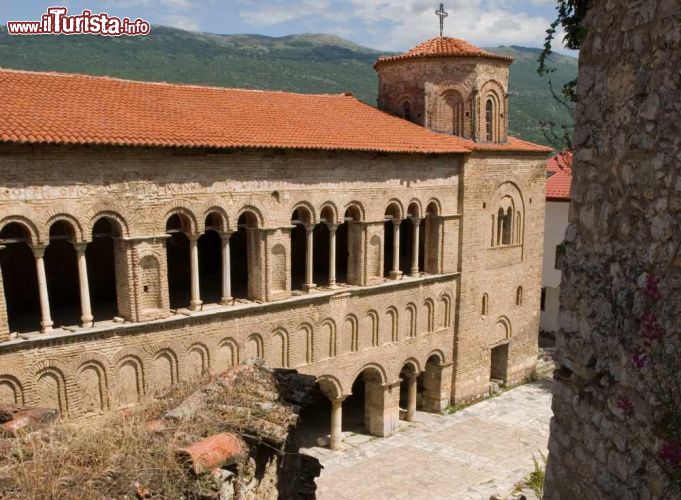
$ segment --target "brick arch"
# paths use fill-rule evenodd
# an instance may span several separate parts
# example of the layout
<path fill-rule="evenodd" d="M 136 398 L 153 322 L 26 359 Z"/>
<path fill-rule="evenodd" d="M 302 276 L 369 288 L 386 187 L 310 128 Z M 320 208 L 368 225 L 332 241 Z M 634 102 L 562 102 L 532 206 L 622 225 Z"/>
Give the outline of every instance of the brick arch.
<path fill-rule="evenodd" d="M 394 373 L 400 373 L 406 366 L 410 366 L 413 373 L 417 374 L 423 371 L 422 364 L 414 357 L 411 356 L 404 359 L 399 363 L 396 366 Z"/>
<path fill-rule="evenodd" d="M 257 207 L 253 205 L 245 205 L 238 210 L 234 219 L 232 220 L 236 221 L 235 224 L 237 224 L 241 216 L 245 214 L 251 214 L 255 219 L 255 227 L 260 228 L 265 227 L 265 221 L 263 216 L 263 212 Z M 233 229 L 237 229 L 236 227 Z"/>
<path fill-rule="evenodd" d="M 317 358 L 318 360 L 322 360 L 336 357 L 338 353 L 338 336 L 336 323 L 332 318 L 327 318 L 321 322 L 318 330 L 319 334 L 319 338 L 314 343 L 319 346 Z M 321 337 L 327 335 L 328 334 L 329 339 Z"/>
<path fill-rule="evenodd" d="M 13 397 L 13 401 L 0 400 L 0 403 L 5 403 L 21 405 L 26 405 L 26 396 L 23 384 L 17 376 L 9 374 L 2 374 L 0 377 L 0 388 L 7 387 L 12 391 Z"/>
<path fill-rule="evenodd" d="M 389 306 L 386 310 L 386 317 L 391 319 L 388 321 L 386 321 L 387 326 L 389 335 L 386 335 L 384 340 L 389 338 L 388 342 L 397 342 L 399 339 L 399 312 L 397 308 L 393 306 Z"/>
<path fill-rule="evenodd" d="M 500 343 L 509 340 L 512 336 L 512 326 L 510 320 L 505 316 L 499 316 L 495 322 L 493 338 L 493 344 Z"/>
<path fill-rule="evenodd" d="M 84 242 L 90 239 L 84 235 L 83 226 L 77 218 L 67 213 L 60 212 L 48 218 L 45 223 L 45 235 L 49 241 L 49 233 L 52 226 L 56 223 L 63 222 L 71 226 L 74 233 L 75 242 Z"/>
<path fill-rule="evenodd" d="M 166 385 L 173 385 L 180 381 L 180 361 L 176 351 L 171 343 L 164 343 L 159 345 L 150 353 L 149 360 L 150 366 L 164 356 L 169 362 L 170 373 L 169 374 L 169 383 Z M 149 378 L 155 378 L 157 382 L 159 374 L 157 371 L 157 367 L 153 367 L 149 370 Z M 149 382 L 147 385 L 151 385 Z"/>
<path fill-rule="evenodd" d="M 73 372 L 68 366 L 60 361 L 53 359 L 48 359 L 39 362 L 34 365 L 32 370 L 35 388 L 35 396 L 39 404 L 52 407 L 56 404 L 62 415 L 67 414 L 69 410 L 69 403 L 71 396 L 75 396 L 73 384 Z M 56 385 L 56 400 L 53 399 L 47 400 L 41 392 L 40 386 L 42 380 L 47 380 L 51 378 Z"/>
<path fill-rule="evenodd" d="M 378 376 L 378 381 L 384 384 L 389 381 L 388 373 L 385 369 L 380 363 L 376 362 L 370 362 L 365 364 L 357 371 L 355 373 L 354 377 L 351 378 L 352 382 L 357 379 L 360 375 L 366 371 L 369 371 Z"/>
<path fill-rule="evenodd" d="M 346 315 L 343 321 L 343 326 L 341 336 L 341 347 L 342 345 L 341 353 L 344 354 L 351 352 L 356 352 L 358 349 L 358 329 L 359 323 L 356 315 L 352 314 Z M 347 331 L 347 325 L 350 324 L 350 332 Z"/>
<path fill-rule="evenodd" d="M 115 376 L 116 378 L 116 393 L 114 397 L 116 402 L 123 405 L 128 404 L 134 404 L 138 403 L 144 395 L 147 389 L 146 368 L 148 361 L 144 363 L 143 358 L 138 355 L 139 351 L 131 349 L 130 350 L 124 349 L 129 353 L 116 356 L 117 360 L 115 364 L 116 370 Z M 131 385 L 130 380 L 124 380 L 122 376 L 123 368 L 132 367 L 135 379 Z"/>
<path fill-rule="evenodd" d="M 315 360 L 315 356 L 314 349 L 315 343 L 313 326 L 308 322 L 301 322 L 295 329 L 296 332 L 294 340 L 289 340 L 289 345 L 290 349 L 289 353 L 289 357 L 294 359 L 292 360 L 291 367 L 301 366 L 305 364 L 312 364 Z M 301 331 L 304 336 L 301 340 Z M 293 357 L 291 354 L 291 349 L 293 352 Z"/>
<path fill-rule="evenodd" d="M 425 317 L 426 325 L 425 329 L 427 333 L 433 332 L 435 328 L 435 308 L 434 301 L 430 298 L 424 299 L 424 306 L 426 314 Z"/>
<path fill-rule="evenodd" d="M 386 203 L 385 208 L 384 214 L 388 214 L 395 218 L 401 219 L 404 218 L 404 207 L 402 202 L 399 199 L 393 198 Z"/>
<path fill-rule="evenodd" d="M 225 348 L 229 348 L 231 353 L 231 359 L 229 360 L 230 366 L 234 366 L 240 363 L 240 352 L 238 342 L 234 338 L 230 337 L 226 337 L 221 340 L 217 343 L 215 358 L 215 362 L 212 364 L 216 367 L 220 366 L 218 353 Z"/>
<path fill-rule="evenodd" d="M 41 234 L 38 229 L 38 226 L 28 218 L 22 215 L 11 215 L 4 218 L 0 221 L 0 231 L 6 226 L 12 223 L 16 223 L 23 226 L 29 239 L 28 244 L 37 244 L 42 242 L 41 238 Z"/>
<path fill-rule="evenodd" d="M 88 216 L 88 222 L 85 229 L 88 240 L 91 239 L 95 224 L 101 219 L 105 218 L 114 223 L 118 230 L 120 235 L 126 237 L 130 235 L 128 223 L 126 218 L 117 212 L 109 210 L 96 211 L 92 216 Z"/>
<path fill-rule="evenodd" d="M 326 219 L 326 223 L 332 224 L 333 223 L 341 223 L 345 222 L 340 217 L 338 209 L 336 205 L 333 201 L 326 201 L 321 207 L 319 211 L 320 219 L 330 212 L 331 220 Z"/>
<path fill-rule="evenodd" d="M 210 356 L 210 352 L 208 348 L 204 343 L 198 342 L 194 342 L 186 348 L 183 358 L 183 360 L 185 367 L 185 372 L 188 377 L 193 376 L 201 376 L 210 372 L 211 361 Z M 198 371 L 191 365 L 190 360 L 193 353 L 197 353 L 200 357 L 200 361 L 201 365 Z"/>
<path fill-rule="evenodd" d="M 220 223 L 219 231 L 229 231 L 233 230 L 229 222 L 229 218 L 226 210 L 218 204 L 214 203 L 203 205 L 205 206 L 200 210 L 201 218 L 199 221 L 199 231 L 203 234 L 206 230 L 206 226 L 205 222 L 209 215 L 214 214 L 218 216 L 218 220 Z"/>
<path fill-rule="evenodd" d="M 423 209 L 420 200 L 414 198 L 409 201 L 407 210 L 407 214 L 412 216 L 414 218 L 423 218 Z"/>
<path fill-rule="evenodd" d="M 443 304 L 444 309 L 442 312 L 441 320 L 441 325 L 443 328 L 447 328 L 451 326 L 451 319 L 452 299 L 448 293 L 442 293 L 439 298 L 439 302 Z"/>
<path fill-rule="evenodd" d="M 354 209 L 358 213 L 359 221 L 366 221 L 366 212 L 364 206 L 361 202 L 357 201 L 351 201 L 344 206 L 343 213 L 343 219 L 348 211 L 349 210 L 353 211 Z"/>
<path fill-rule="evenodd" d="M 272 336 L 272 345 L 271 352 L 273 362 L 271 366 L 276 367 L 280 366 L 284 368 L 288 368 L 290 364 L 290 337 L 288 331 L 281 327 L 274 329 Z M 275 342 L 281 341 L 280 345 Z"/>
<path fill-rule="evenodd" d="M 346 394 L 340 381 L 337 377 L 329 374 L 320 375 L 316 380 L 322 392 L 330 399 L 335 399 L 340 397 Z"/>
<path fill-rule="evenodd" d="M 442 216 L 442 206 L 440 201 L 436 198 L 430 198 L 426 204 L 426 210 L 423 216 L 429 216 L 427 215 L 436 216 Z"/>
<path fill-rule="evenodd" d="M 261 334 L 257 333 L 252 333 L 248 335 L 248 336 L 244 344 L 244 356 L 250 355 L 248 347 L 251 342 L 255 345 L 256 349 L 255 357 L 264 358 L 265 354 L 265 350 L 263 338 Z"/>
<path fill-rule="evenodd" d="M 79 387 L 79 395 L 87 395 L 89 388 L 85 386 L 82 377 L 86 370 L 93 369 L 96 373 L 98 377 L 97 383 L 98 387 L 96 389 L 99 394 L 99 402 L 97 412 L 105 411 L 110 408 L 109 391 L 109 384 L 108 361 L 105 357 L 98 355 L 92 355 L 90 359 L 80 363 L 76 371 L 78 380 L 77 383 Z M 81 411 L 86 412 L 81 400 L 80 406 Z"/>
<path fill-rule="evenodd" d="M 315 210 L 311 203 L 304 201 L 299 201 L 292 206 L 290 213 L 293 214 L 296 210 L 300 210 L 302 212 L 307 212 L 307 216 L 309 217 L 309 220 L 302 220 L 303 223 L 308 223 L 313 224 L 318 222 L 318 218 Z"/>
<path fill-rule="evenodd" d="M 442 365 L 447 362 L 447 358 L 445 354 L 442 350 L 438 349 L 434 349 L 427 354 L 424 358 L 424 360 L 421 366 L 425 368 L 431 358 L 436 357 L 438 360 L 438 365 Z"/>
<path fill-rule="evenodd" d="M 191 210 L 188 206 L 181 204 L 173 204 L 164 209 L 164 214 L 160 222 L 159 228 L 160 230 L 159 234 L 164 234 L 166 230 L 166 225 L 169 219 L 174 215 L 179 215 L 183 225 L 182 230 L 191 234 L 198 234 L 199 230 L 199 224 L 193 210 Z"/>
<path fill-rule="evenodd" d="M 363 342 L 365 349 L 368 343 L 370 347 L 379 347 L 379 331 L 380 323 L 379 316 L 376 310 L 370 309 L 366 314 L 366 316 L 369 320 L 369 327 L 372 329 L 367 333 L 371 335 L 370 340 L 370 344 L 367 342 Z"/>

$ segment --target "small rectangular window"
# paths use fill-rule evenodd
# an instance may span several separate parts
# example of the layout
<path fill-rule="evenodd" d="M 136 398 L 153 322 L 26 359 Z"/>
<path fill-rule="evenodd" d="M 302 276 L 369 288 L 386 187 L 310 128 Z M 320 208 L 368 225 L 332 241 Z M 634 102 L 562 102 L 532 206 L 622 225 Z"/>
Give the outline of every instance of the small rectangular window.
<path fill-rule="evenodd" d="M 546 290 L 546 289 L 547 288 L 542 288 L 541 290 L 540 309 L 541 311 L 545 311 Z"/>
<path fill-rule="evenodd" d="M 555 269 L 559 270 L 563 269 L 565 253 L 565 247 L 563 243 L 561 243 L 556 247 L 555 256 Z"/>

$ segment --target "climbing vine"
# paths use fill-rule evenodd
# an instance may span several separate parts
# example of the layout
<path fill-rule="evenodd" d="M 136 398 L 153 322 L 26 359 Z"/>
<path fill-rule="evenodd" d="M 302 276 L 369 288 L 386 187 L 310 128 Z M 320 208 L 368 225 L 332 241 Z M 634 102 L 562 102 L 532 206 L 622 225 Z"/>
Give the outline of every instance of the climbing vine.
<path fill-rule="evenodd" d="M 560 26 L 565 34 L 562 41 L 567 48 L 573 50 L 579 50 L 586 35 L 586 29 L 583 24 L 589 0 L 557 0 L 557 17 L 550 25 L 539 60 L 538 72 L 540 76 L 548 78 L 550 90 L 555 100 L 568 111 L 569 115 L 574 117 L 574 107 L 577 100 L 577 83 L 576 79 L 566 83 L 558 92 L 554 87 L 550 75 L 557 70 L 549 65 L 549 57 L 553 52 L 553 47 Z M 574 126 L 570 124 L 557 124 L 551 121 L 541 121 L 540 126 L 547 141 L 560 151 L 573 149 L 573 143 L 572 138 L 574 130 Z"/>

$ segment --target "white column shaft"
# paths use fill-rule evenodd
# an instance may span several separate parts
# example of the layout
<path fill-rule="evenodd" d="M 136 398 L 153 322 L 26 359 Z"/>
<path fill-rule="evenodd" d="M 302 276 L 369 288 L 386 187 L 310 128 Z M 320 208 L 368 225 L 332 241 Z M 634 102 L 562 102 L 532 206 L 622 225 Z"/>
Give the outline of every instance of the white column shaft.
<path fill-rule="evenodd" d="M 81 310 L 81 326 L 85 328 L 93 326 L 93 317 L 91 309 L 91 302 L 88 277 L 87 262 L 85 252 L 86 248 L 86 244 L 78 244 L 76 247 L 78 268 Z"/>
<path fill-rule="evenodd" d="M 336 234 L 338 225 L 334 224 L 329 224 L 328 226 L 330 235 L 329 242 L 329 286 L 333 288 L 336 284 Z"/>
<path fill-rule="evenodd" d="M 45 269 L 44 260 L 45 247 L 34 247 L 33 251 L 36 261 L 36 266 L 41 314 L 41 321 L 40 325 L 42 333 L 49 332 L 52 328 L 53 323 L 51 319 L 50 312 L 49 298 L 48 294 Z"/>
<path fill-rule="evenodd" d="M 420 224 L 421 220 L 415 218 L 411 220 L 413 224 L 412 245 L 412 253 L 411 276 L 419 276 L 419 261 L 420 239 Z"/>
<path fill-rule="evenodd" d="M 342 442 L 342 407 L 343 399 L 339 398 L 331 400 L 332 407 L 331 412 L 330 448 L 332 450 L 339 450 Z"/>
<path fill-rule="evenodd" d="M 232 300 L 231 289 L 231 272 L 230 249 L 230 238 L 232 233 L 224 233 L 221 235 L 222 249 L 222 292 L 221 303 L 226 304 Z"/>
<path fill-rule="evenodd" d="M 202 303 L 200 296 L 199 268 L 198 245 L 198 235 L 192 235 L 189 237 L 190 247 L 190 263 L 191 287 L 190 310 L 197 310 L 201 307 Z"/>

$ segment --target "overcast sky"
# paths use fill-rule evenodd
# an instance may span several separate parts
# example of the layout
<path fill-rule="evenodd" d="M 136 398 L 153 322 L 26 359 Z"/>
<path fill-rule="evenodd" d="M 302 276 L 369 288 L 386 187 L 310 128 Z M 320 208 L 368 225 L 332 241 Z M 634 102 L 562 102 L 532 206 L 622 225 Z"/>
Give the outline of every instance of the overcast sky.
<path fill-rule="evenodd" d="M 104 12 L 121 17 L 142 18 L 154 24 L 162 24 L 190 30 L 224 34 L 239 33 L 253 33 L 276 36 L 298 33 L 326 33 L 338 35 L 363 45 L 384 50 L 402 51 L 439 33 L 439 22 L 434 13 L 440 1 L 425 0 L 91 0 L 0 0 L 0 25 L 10 20 L 38 20 L 49 6 L 66 5 L 71 14 L 87 9 L 93 12 Z M 445 35 L 463 38 L 481 46 L 514 45 L 541 47 L 546 30 L 555 16 L 556 0 L 445 0 L 445 7 L 449 12 L 445 27 Z"/>

